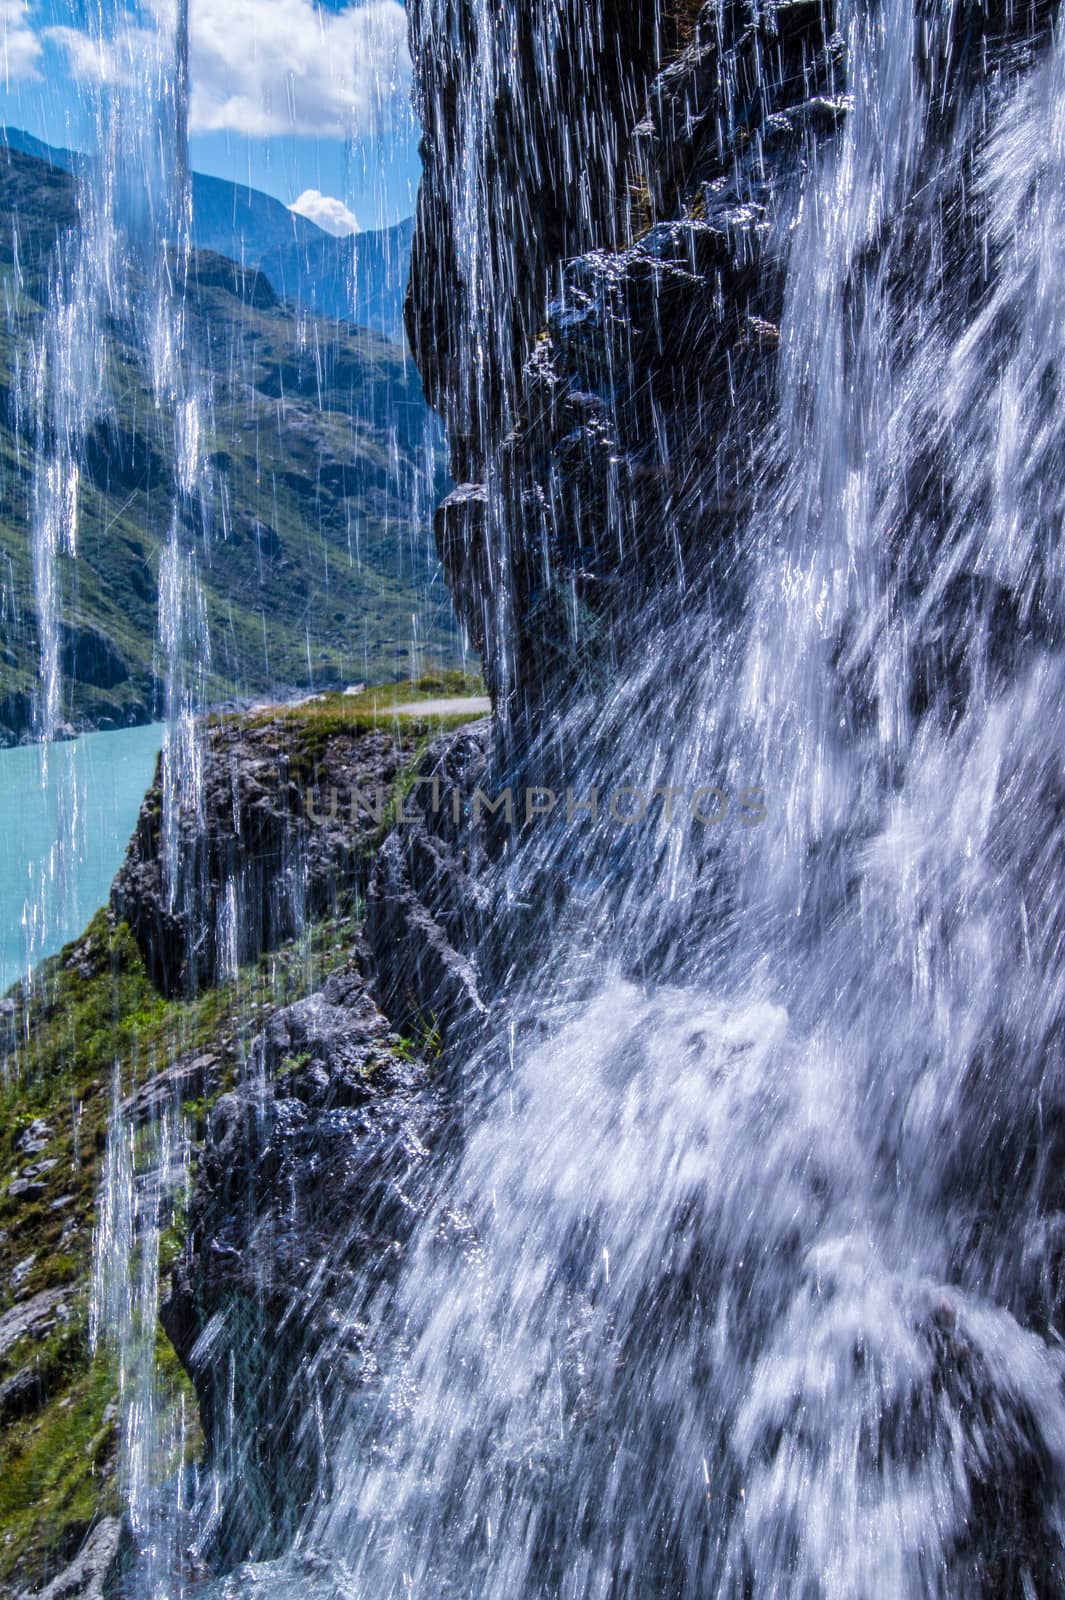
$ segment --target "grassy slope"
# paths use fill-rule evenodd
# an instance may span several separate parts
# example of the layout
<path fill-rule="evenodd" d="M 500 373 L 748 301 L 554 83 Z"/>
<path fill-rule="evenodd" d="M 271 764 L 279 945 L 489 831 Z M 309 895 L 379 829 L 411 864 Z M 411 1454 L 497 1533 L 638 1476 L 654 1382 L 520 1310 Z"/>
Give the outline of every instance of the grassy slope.
<path fill-rule="evenodd" d="M 87 1331 L 93 1235 L 116 1072 L 126 1095 L 174 1063 L 208 1051 L 220 1060 L 220 1087 L 234 1081 L 242 1054 L 270 1010 L 314 991 L 327 973 L 344 965 L 356 931 L 355 921 L 326 922 L 242 972 L 236 981 L 189 1002 L 166 1002 L 151 986 L 137 947 L 124 924 L 114 928 L 101 910 L 84 936 L 39 970 L 32 991 L 12 990 L 10 1014 L 0 1014 L 0 1315 L 40 1291 L 64 1288 L 71 1319 L 42 1340 L 26 1337 L 0 1358 L 0 1386 L 27 1368 L 37 1369 L 44 1398 L 24 1415 L 0 1420 L 0 1595 L 43 1580 L 70 1560 L 92 1522 L 118 1509 L 116 1410 L 117 1381 L 112 1356 L 89 1354 Z M 286 736 L 312 767 L 326 740 L 396 725 L 389 709 L 398 702 L 481 692 L 479 680 L 449 673 L 348 697 L 332 695 L 281 713 Z M 156 1355 L 162 1389 L 195 1405 L 177 1360 L 160 1330 Z M 415 765 L 429 736 L 464 718 L 407 717 L 397 731 L 413 747 Z M 10 1184 L 41 1160 L 56 1162 L 42 1176 L 43 1194 L 11 1196 Z M 30 1155 L 19 1149 L 19 1140 L 39 1118 L 52 1130 L 46 1150 Z M 208 1107 L 197 1100 L 184 1103 L 185 1124 L 201 1137 Z M 417 1042 L 399 1041 L 402 1052 L 420 1048 Z M 196 1448 L 194 1425 L 187 1443 Z"/>
<path fill-rule="evenodd" d="M 205 434 L 202 526 L 195 529 L 212 643 L 205 689 L 209 699 L 403 677 L 416 662 L 415 627 L 428 664 L 455 664 L 457 643 L 448 600 L 431 551 L 430 513 L 443 486 L 429 417 L 412 363 L 401 347 L 373 333 L 293 314 L 258 277 L 242 279 L 219 257 L 196 257 L 187 303 L 186 349 L 199 376 Z M 112 322 L 106 346 L 107 416 L 84 474 L 79 517 L 79 560 L 61 562 L 66 616 L 104 630 L 130 668 L 130 681 L 110 689 L 70 684 L 67 711 L 73 720 L 99 724 L 142 717 L 157 695 L 154 661 L 158 559 L 170 525 L 168 421 L 155 409 L 129 330 Z M 0 161 L 0 208 L 11 226 L 0 231 L 0 288 L 7 314 L 0 322 L 0 724 L 12 725 L 3 703 L 33 690 L 37 651 L 29 536 L 34 446 L 12 426 L 20 375 L 41 326 L 52 246 L 76 215 L 71 180 L 29 157 L 7 154 Z"/>
<path fill-rule="evenodd" d="M 44 1404 L 0 1426 L 0 1590 L 39 1582 L 71 1558 L 93 1520 L 118 1509 L 116 1413 L 117 1377 L 109 1353 L 90 1356 L 87 1333 L 93 1230 L 116 1070 L 127 1092 L 178 1057 L 209 1049 L 223 1057 L 223 1083 L 235 1073 L 239 1046 L 255 1033 L 261 1013 L 313 991 L 327 971 L 343 964 L 355 930 L 351 922 L 325 924 L 243 972 L 237 981 L 188 1003 L 167 1003 L 152 990 L 136 947 L 124 924 L 113 930 L 101 911 L 83 937 L 42 969 L 35 993 L 10 1021 L 0 1103 L 0 1171 L 5 1175 L 0 1205 L 0 1312 L 42 1290 L 67 1287 L 71 1318 L 42 1341 L 26 1337 L 0 1361 L 0 1383 L 32 1365 L 43 1379 Z M 30 1201 L 6 1194 L 11 1180 L 28 1162 L 55 1160 L 45 1177 L 46 1193 Z M 191 1398 L 183 1374 L 160 1331 L 158 1348 L 162 1389 Z M 45 1152 L 31 1157 L 17 1150 L 18 1139 L 39 1118 L 54 1132 Z M 187 1122 L 201 1131 L 206 1107 L 192 1100 L 184 1105 Z"/>

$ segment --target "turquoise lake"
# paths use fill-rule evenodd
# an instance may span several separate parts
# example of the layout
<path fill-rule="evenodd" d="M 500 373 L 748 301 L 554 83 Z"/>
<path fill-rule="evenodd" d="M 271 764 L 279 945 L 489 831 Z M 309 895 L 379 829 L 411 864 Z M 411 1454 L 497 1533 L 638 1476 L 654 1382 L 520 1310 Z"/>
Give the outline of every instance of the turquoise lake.
<path fill-rule="evenodd" d="M 47 748 L 35 745 L 0 751 L 0 993 L 12 985 L 33 965 L 57 951 L 84 929 L 96 910 L 106 903 L 112 881 L 120 865 L 144 795 L 151 782 L 164 731 L 160 725 L 93 734 Z"/>

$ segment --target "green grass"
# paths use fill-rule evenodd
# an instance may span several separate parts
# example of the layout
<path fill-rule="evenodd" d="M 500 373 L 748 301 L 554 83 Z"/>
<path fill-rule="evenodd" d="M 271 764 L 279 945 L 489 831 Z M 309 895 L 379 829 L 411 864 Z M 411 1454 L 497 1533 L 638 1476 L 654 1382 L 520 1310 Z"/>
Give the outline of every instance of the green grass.
<path fill-rule="evenodd" d="M 281 705 L 243 716 L 239 719 L 253 727 L 272 724 L 296 730 L 300 738 L 318 743 L 336 735 L 359 736 L 380 731 L 400 731 L 405 737 L 461 725 L 471 720 L 468 712 L 395 717 L 394 708 L 429 700 L 481 698 L 487 694 L 481 676 L 453 669 L 395 682 L 371 685 L 358 694 L 326 693 L 298 705 Z"/>
<path fill-rule="evenodd" d="M 42 967 L 30 992 L 13 990 L 12 1042 L 0 1064 L 0 1311 L 42 1289 L 68 1287 L 71 1320 L 41 1341 L 23 1340 L 0 1363 L 0 1383 L 31 1363 L 40 1374 L 46 1398 L 39 1409 L 0 1428 L 0 1589 L 39 1583 L 71 1558 L 94 1519 L 118 1509 L 114 1412 L 118 1386 L 112 1358 L 105 1350 L 90 1357 L 87 1327 L 93 1229 L 116 1070 L 126 1094 L 177 1058 L 211 1049 L 221 1058 L 221 1090 L 235 1078 L 240 1043 L 257 1032 L 266 1011 L 312 992 L 348 955 L 357 928 L 352 920 L 324 923 L 241 972 L 235 981 L 188 1002 L 166 1002 L 155 993 L 127 926 L 112 927 L 101 911 L 81 938 Z M 195 1400 L 183 1370 L 160 1327 L 156 1347 L 157 1381 L 165 1401 L 183 1398 L 190 1425 L 180 1447 L 187 1455 L 198 1450 Z M 9 1179 L 24 1164 L 44 1159 L 57 1162 L 43 1177 L 47 1192 L 30 1203 L 7 1195 Z M 16 1148 L 23 1131 L 40 1118 L 54 1131 L 46 1152 L 29 1158 Z M 183 1220 L 179 1214 L 160 1242 L 160 1268 L 165 1272 L 182 1248 Z M 190 1100 L 183 1109 L 193 1137 L 203 1137 L 210 1102 Z M 36 1258 L 30 1273 L 13 1293 L 11 1272 L 31 1255 Z M 178 1464 L 172 1459 L 158 1466 L 163 1474 Z"/>

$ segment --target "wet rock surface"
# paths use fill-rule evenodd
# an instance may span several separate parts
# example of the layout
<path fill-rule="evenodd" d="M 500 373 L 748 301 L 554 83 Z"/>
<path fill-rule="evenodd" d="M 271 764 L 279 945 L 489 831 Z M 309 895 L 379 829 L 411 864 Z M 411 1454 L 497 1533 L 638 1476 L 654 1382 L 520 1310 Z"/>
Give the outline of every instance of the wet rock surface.
<path fill-rule="evenodd" d="M 201 810 L 180 815 L 172 857 L 178 864 L 172 891 L 167 876 L 161 777 L 149 792 L 110 901 L 115 916 L 127 920 L 157 984 L 166 995 L 191 994 L 284 941 L 310 922 L 343 909 L 366 884 L 374 843 L 381 835 L 392 787 L 418 746 L 415 733 L 330 734 L 317 742 L 293 735 L 283 722 L 265 719 L 252 725 L 234 719 L 208 724 L 203 733 Z"/>
<path fill-rule="evenodd" d="M 103 1519 L 92 1529 L 75 1559 L 43 1589 L 35 1592 L 34 1600 L 101 1600 L 109 1590 L 110 1582 L 117 1574 L 123 1538 L 122 1522 L 119 1518 L 109 1517 Z M 30 1600 L 29 1595 L 22 1595 L 18 1600 Z"/>
<path fill-rule="evenodd" d="M 489 905 L 485 880 L 490 848 L 484 808 L 473 814 L 478 790 L 489 797 L 490 724 L 483 723 L 436 740 L 422 760 L 404 810 L 409 818 L 389 834 L 378 853 L 368 891 L 365 936 L 374 961 L 375 988 L 381 1006 L 398 1027 L 425 1034 L 447 1030 L 465 1018 L 484 1012 L 477 948 L 485 937 Z"/>
<path fill-rule="evenodd" d="M 227 1490 L 209 1554 L 221 1566 L 249 1551 L 267 1559 L 286 1548 L 309 1496 L 328 1476 L 322 1438 L 339 1411 L 374 1375 L 373 1351 L 366 1334 L 370 1310 L 355 1294 L 360 1272 L 371 1262 L 374 1293 L 380 1293 L 402 1258 L 414 1207 L 407 1190 L 414 1190 L 444 1113 L 433 1085 L 432 1055 L 393 1034 L 368 985 L 358 958 L 314 995 L 273 1015 L 254 1046 L 249 1072 L 237 1089 L 218 1100 L 211 1115 L 190 1217 L 188 1246 L 161 1314 L 165 1327 L 196 1385 L 209 1456 Z"/>

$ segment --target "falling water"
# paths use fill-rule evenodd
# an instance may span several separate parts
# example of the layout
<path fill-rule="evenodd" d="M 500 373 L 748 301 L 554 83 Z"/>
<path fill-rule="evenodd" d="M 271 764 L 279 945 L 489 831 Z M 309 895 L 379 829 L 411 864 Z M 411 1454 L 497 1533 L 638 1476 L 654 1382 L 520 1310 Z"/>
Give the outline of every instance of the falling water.
<path fill-rule="evenodd" d="M 94 1242 L 93 1287 L 90 1308 L 90 1340 L 93 1350 L 109 1347 L 116 1362 L 122 1471 L 121 1487 L 132 1548 L 130 1558 L 142 1597 L 158 1600 L 173 1596 L 181 1555 L 186 1483 L 181 1469 L 189 1422 L 182 1397 L 172 1399 L 159 1393 L 157 1358 L 161 1242 L 186 1206 L 190 1189 L 189 1138 L 180 1109 L 172 1102 L 161 1117 L 142 1123 L 123 1105 L 124 1086 L 116 1066 L 112 1111 Z"/>
<path fill-rule="evenodd" d="M 171 871 L 167 887 L 172 907 L 179 893 L 180 819 L 199 816 L 201 787 L 197 714 L 203 708 L 210 657 L 209 635 L 197 571 L 197 552 L 209 533 L 208 499 L 201 445 L 201 400 L 192 373 L 186 295 L 191 249 L 191 192 L 187 158 L 188 0 L 179 0 L 170 24 L 139 28 L 118 0 L 97 13 L 98 45 L 127 58 L 117 87 L 100 89 L 95 113 L 98 160 L 86 164 L 71 292 L 60 283 L 44 336 L 58 354 L 41 406 L 72 406 L 57 466 L 43 466 L 47 487 L 57 474 L 70 533 L 62 547 L 74 553 L 79 461 L 88 427 L 108 414 L 104 330 L 108 317 L 127 323 L 158 412 L 169 432 L 168 453 L 175 483 L 169 536 L 159 571 L 158 642 L 166 715 L 162 752 L 163 828 Z M 181 1458 L 188 1428 L 181 1401 L 168 1401 L 160 1392 L 157 1352 L 161 1241 L 188 1197 L 190 1137 L 177 1105 L 143 1124 L 122 1102 L 135 1085 L 123 1082 L 116 1064 L 112 1112 L 96 1230 L 90 1332 L 93 1346 L 113 1349 L 118 1371 L 122 1478 L 132 1568 L 144 1596 L 173 1596 L 184 1491 Z M 34 526 L 46 719 L 52 716 L 60 682 L 55 671 L 57 606 L 41 604 L 56 590 L 57 519 L 49 499 Z"/>
<path fill-rule="evenodd" d="M 39 738 L 42 795 L 49 787 L 49 745 L 64 728 L 62 650 L 65 606 L 75 593 L 82 466 L 91 430 L 111 414 L 114 404 L 107 337 L 113 322 L 128 323 L 161 415 L 172 422 L 171 454 L 177 483 L 170 540 L 160 570 L 159 638 L 167 723 L 164 739 L 164 803 L 170 837 L 176 837 L 175 813 L 197 806 L 200 779 L 194 717 L 203 703 L 210 644 L 196 573 L 195 536 L 205 527 L 198 396 L 190 382 L 184 316 L 184 285 L 189 259 L 190 194 L 187 168 L 188 32 L 187 0 L 176 9 L 173 27 L 139 28 L 119 0 L 94 10 L 95 44 L 102 53 L 113 48 L 124 67 L 116 86 L 97 85 L 91 106 L 99 158 L 83 163 L 79 176 L 79 225 L 59 242 L 42 329 L 25 369 L 21 406 L 33 437 L 32 551 L 39 659 L 34 728 Z M 46 945 L 72 894 L 84 848 L 80 819 L 85 809 L 84 775 L 76 758 L 66 766 L 57 805 L 58 825 L 51 865 L 26 908 L 34 958 Z"/>
<path fill-rule="evenodd" d="M 548 729 L 528 768 L 568 750 L 567 786 L 583 798 L 603 779 L 685 796 L 702 785 L 759 798 L 719 826 L 661 804 L 627 828 L 606 810 L 534 829 L 497 874 L 494 968 L 510 974 L 502 1007 L 453 1087 L 465 1113 L 412 1206 L 419 1219 L 394 1290 L 365 1278 L 354 1303 L 380 1375 L 351 1394 L 339 1431 L 314 1418 L 330 1468 L 288 1560 L 226 1579 L 226 1594 L 602 1599 L 656 1595 L 801 1600 L 1046 1596 L 1065 1593 L 1065 1362 L 1056 1330 L 1062 1310 L 1062 913 L 1056 901 L 1065 671 L 1061 616 L 1065 446 L 1058 373 L 1065 351 L 1065 38 L 1004 68 L 950 78 L 955 16 L 886 0 L 848 19 L 849 111 L 839 141 L 814 150 L 775 230 L 788 275 L 776 393 L 749 452 L 757 473 L 735 552 L 745 587 L 693 582 L 677 608 L 626 619 L 647 657 Z M 41 732 L 58 720 L 59 557 L 76 546 L 79 441 L 100 400 L 99 321 L 105 310 L 138 317 L 157 404 L 173 420 L 178 489 L 161 581 L 160 648 L 168 682 L 167 837 L 197 800 L 195 717 L 209 655 L 194 558 L 204 519 L 201 407 L 182 360 L 189 193 L 183 165 L 184 48 L 181 21 L 126 110 L 111 119 L 95 220 L 65 269 L 34 373 L 40 428 L 53 441 L 37 486 L 37 600 L 42 642 Z M 130 1522 L 141 1549 L 138 1592 L 175 1594 L 178 1551 L 152 1486 L 177 1437 L 155 1406 L 152 1353 L 161 1228 L 187 1183 L 184 1134 L 176 1121 L 137 1133 L 117 1083 L 98 1238 L 93 1330 L 120 1352 Z M 497 90 L 492 7 L 472 7 L 483 102 L 467 128 L 461 274 L 474 309 L 513 291 L 489 256 L 482 177 Z M 176 132 L 158 173 L 130 160 L 146 106 Z M 478 428 L 484 371 L 463 374 L 460 426 Z M 506 507 L 492 510 L 496 581 L 507 587 Z M 239 907 L 225 906 L 224 965 L 234 966 Z"/>
<path fill-rule="evenodd" d="M 813 155 L 780 230 L 789 268 L 776 401 L 755 451 L 760 480 L 740 538 L 747 603 L 722 615 L 719 586 L 700 615 L 645 623 L 652 666 L 633 667 L 601 702 L 569 713 L 575 792 L 622 771 L 643 788 L 746 785 L 764 795 L 767 820 L 709 837 L 691 815 L 655 815 L 622 835 L 611 817 L 537 831 L 501 878 L 496 938 L 506 950 L 509 908 L 538 881 L 566 878 L 563 915 L 541 914 L 531 973 L 528 919 L 519 923 L 502 1030 L 473 1054 L 462 1083 L 466 1131 L 442 1160 L 395 1293 L 378 1292 L 368 1337 L 384 1376 L 352 1398 L 326 1505 L 310 1510 L 293 1562 L 231 1578 L 226 1592 L 375 1596 L 755 1597 L 1038 1596 L 1065 1593 L 1065 1362 L 1061 1349 L 1062 914 L 1056 898 L 1065 671 L 1060 594 L 1065 438 L 1058 377 L 1065 348 L 1065 40 L 1024 72 L 979 70 L 945 90 L 955 19 L 888 0 L 849 21 L 850 108 L 842 138 Z"/>

